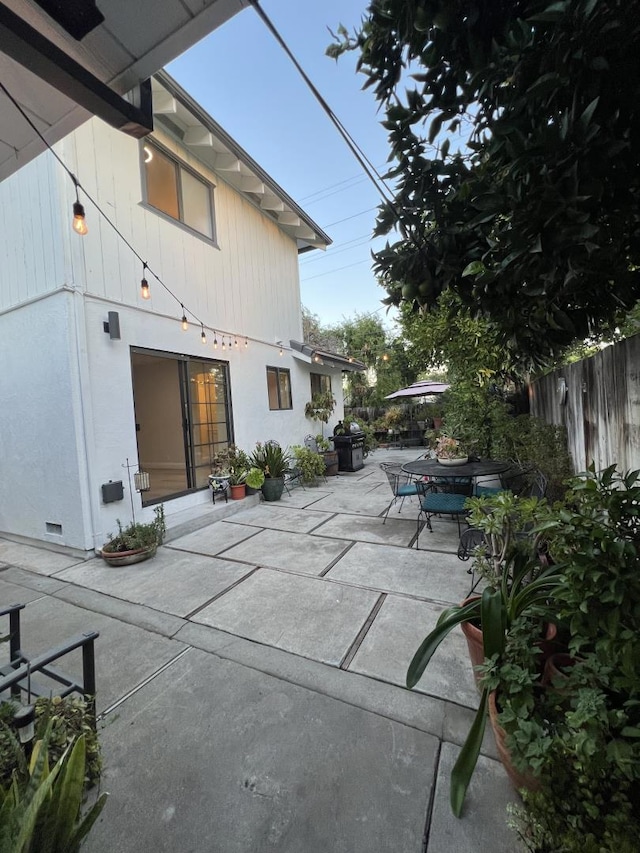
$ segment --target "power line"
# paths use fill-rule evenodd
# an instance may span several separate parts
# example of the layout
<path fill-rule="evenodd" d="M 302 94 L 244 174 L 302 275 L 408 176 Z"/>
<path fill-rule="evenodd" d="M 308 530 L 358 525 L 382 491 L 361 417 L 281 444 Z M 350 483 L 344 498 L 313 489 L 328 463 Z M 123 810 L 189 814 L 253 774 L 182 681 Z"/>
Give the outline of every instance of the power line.
<path fill-rule="evenodd" d="M 343 219 L 330 223 L 325 226 L 323 224 L 323 228 L 329 228 L 336 225 L 360 216 L 370 212 L 377 209 L 375 206 L 371 208 L 367 209 L 356 214 L 354 214 Z"/>
<path fill-rule="evenodd" d="M 301 203 L 312 204 L 343 191 L 350 189 L 354 185 L 361 182 L 366 179 L 366 175 L 359 174 L 343 180 L 320 189 L 297 200 Z M 336 190 L 333 192 L 327 192 L 330 190 Z M 314 198 L 319 195 L 321 198 Z M 343 189 L 334 189 L 341 187 Z M 345 185 L 352 185 L 350 186 L 343 186 Z"/>
<path fill-rule="evenodd" d="M 359 238 L 359 243 L 355 240 L 349 241 L 355 245 L 345 245 L 345 247 L 340 249 L 334 250 L 333 249 L 328 252 L 308 258 L 305 263 L 304 259 L 300 262 L 300 266 L 305 266 L 318 261 L 324 261 L 344 252 L 353 250 L 353 249 L 370 242 L 372 240 L 368 235 L 363 238 Z"/>
<path fill-rule="evenodd" d="M 370 262 L 369 257 L 360 261 L 332 270 L 314 275 L 301 280 L 301 283 L 304 283 L 313 279 L 324 276 L 329 275 L 342 270 L 365 263 Z"/>
<path fill-rule="evenodd" d="M 415 233 L 412 224 L 403 225 L 400 214 L 395 202 L 395 196 L 382 176 L 347 130 L 308 76 L 275 26 L 259 4 L 258 0 L 249 0 L 254 9 L 280 46 L 289 58 L 324 111 L 336 128 L 364 171 L 394 215 L 406 239 L 413 243 L 419 253 L 423 254 L 426 247 L 424 243 Z"/>

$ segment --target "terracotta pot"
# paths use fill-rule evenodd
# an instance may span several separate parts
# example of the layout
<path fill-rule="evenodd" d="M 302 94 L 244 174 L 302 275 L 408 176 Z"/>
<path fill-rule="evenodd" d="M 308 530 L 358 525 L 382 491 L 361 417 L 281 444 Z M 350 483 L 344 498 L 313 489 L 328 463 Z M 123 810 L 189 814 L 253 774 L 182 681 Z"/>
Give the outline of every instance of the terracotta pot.
<path fill-rule="evenodd" d="M 532 772 L 521 772 L 513 765 L 510 753 L 506 745 L 506 733 L 499 723 L 498 718 L 498 711 L 496 703 L 496 694 L 495 691 L 489 694 L 489 715 L 498 753 L 505 769 L 513 785 L 518 789 L 524 788 L 531 791 L 535 791 L 539 789 L 540 783 L 538 779 L 534 776 Z"/>
<path fill-rule="evenodd" d="M 470 659 L 474 669 L 474 675 L 478 689 L 481 689 L 479 683 L 480 677 L 475 667 L 482 664 L 484 659 L 483 635 L 480 628 L 470 622 L 462 622 L 461 627 L 467 641 Z M 542 649 L 541 666 L 543 666 L 548 657 L 555 651 L 556 647 L 554 640 L 557 633 L 557 626 L 553 623 L 548 623 L 546 626 L 544 639 L 539 640 L 536 644 Z M 480 597 L 473 596 L 463 600 L 462 606 Z"/>
<path fill-rule="evenodd" d="M 143 548 L 135 549 L 127 551 L 118 551 L 110 552 L 102 550 L 101 555 L 107 564 L 114 567 L 129 565 L 141 562 L 151 558 L 156 554 L 157 548 L 157 544 Z"/>
<path fill-rule="evenodd" d="M 545 661 L 544 668 L 541 682 L 543 686 L 554 685 L 558 693 L 562 693 L 562 681 L 568 677 L 566 671 L 576 664 L 576 659 L 566 652 L 561 652 L 550 655 Z"/>
<path fill-rule="evenodd" d="M 245 498 L 246 491 L 246 487 L 244 483 L 236 485 L 231 485 L 230 488 L 231 496 L 232 500 L 240 500 Z"/>

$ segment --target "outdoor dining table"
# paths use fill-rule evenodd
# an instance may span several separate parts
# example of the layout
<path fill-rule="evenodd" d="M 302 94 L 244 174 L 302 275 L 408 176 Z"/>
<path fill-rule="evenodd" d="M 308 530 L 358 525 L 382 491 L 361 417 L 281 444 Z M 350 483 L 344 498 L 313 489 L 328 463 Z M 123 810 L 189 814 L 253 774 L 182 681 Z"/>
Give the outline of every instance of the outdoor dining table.
<path fill-rule="evenodd" d="M 474 478 L 484 476 L 497 475 L 503 473 L 512 467 L 512 463 L 505 461 L 486 459 L 453 465 L 446 465 L 435 459 L 418 459 L 404 464 L 402 467 L 405 472 L 416 476 L 425 477 L 455 478 L 460 477 L 469 477 Z"/>

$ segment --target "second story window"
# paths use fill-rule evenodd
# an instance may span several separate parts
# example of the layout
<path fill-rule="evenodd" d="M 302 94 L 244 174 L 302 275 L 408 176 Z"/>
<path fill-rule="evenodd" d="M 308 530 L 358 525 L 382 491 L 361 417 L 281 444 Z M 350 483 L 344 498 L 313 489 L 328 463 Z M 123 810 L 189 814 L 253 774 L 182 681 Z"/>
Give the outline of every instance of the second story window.
<path fill-rule="evenodd" d="M 267 367 L 267 378 L 269 410 L 292 409 L 290 370 L 273 367 Z"/>
<path fill-rule="evenodd" d="M 214 240 L 213 186 L 147 140 L 143 147 L 143 154 L 146 185 L 146 200 L 148 204 L 165 214 L 181 222 L 210 240 Z"/>

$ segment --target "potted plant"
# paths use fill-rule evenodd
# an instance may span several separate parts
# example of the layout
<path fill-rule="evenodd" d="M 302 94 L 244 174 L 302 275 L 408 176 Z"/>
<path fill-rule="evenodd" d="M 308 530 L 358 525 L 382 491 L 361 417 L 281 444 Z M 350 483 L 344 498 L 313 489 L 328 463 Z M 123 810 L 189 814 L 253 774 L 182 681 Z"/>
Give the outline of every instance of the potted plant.
<path fill-rule="evenodd" d="M 321 433 L 315 437 L 317 447 L 323 458 L 324 468 L 323 472 L 325 476 L 335 476 L 338 474 L 339 462 L 338 452 L 332 446 L 332 438 L 325 438 Z"/>
<path fill-rule="evenodd" d="M 133 521 L 124 529 L 119 519 L 117 521 L 118 533 L 102 546 L 101 553 L 102 558 L 111 566 L 122 566 L 141 562 L 154 556 L 158 546 L 162 544 L 166 529 L 164 510 L 163 504 L 154 509 L 154 521 L 147 523 L 137 523 Z"/>
<path fill-rule="evenodd" d="M 434 449 L 437 460 L 445 465 L 453 465 L 462 464 L 468 461 L 468 453 L 465 449 L 461 441 L 446 435 L 441 435 L 436 438 Z"/>
<path fill-rule="evenodd" d="M 325 468 L 325 474 L 329 476 L 333 476 L 337 474 L 339 461 L 337 451 L 331 447 L 329 440 L 324 439 L 324 425 L 327 424 L 335 408 L 336 401 L 331 391 L 325 391 L 313 395 L 311 401 L 307 402 L 305 409 L 305 416 L 310 419 L 321 422 L 321 434 L 315 438 L 319 450 L 324 454 Z"/>
<path fill-rule="evenodd" d="M 228 482 L 230 487 L 231 497 L 234 500 L 239 500 L 244 498 L 246 493 L 246 487 L 245 483 L 246 477 L 246 471 L 237 466 L 233 466 L 230 470 L 228 477 Z"/>
<path fill-rule="evenodd" d="M 294 455 L 295 463 L 295 468 L 299 471 L 303 483 L 310 485 L 315 484 L 318 477 L 323 476 L 325 469 L 325 462 L 322 453 L 316 452 L 304 446 L 293 446 L 292 451 Z"/>
<path fill-rule="evenodd" d="M 260 491 L 265 479 L 264 471 L 254 466 L 248 469 L 245 479 L 246 491 L 247 495 L 253 494 Z"/>
<path fill-rule="evenodd" d="M 570 482 L 565 506 L 550 516 L 545 531 L 561 582 L 554 591 L 554 604 L 565 633 L 568 652 L 574 665 L 543 687 L 536 667 L 518 641 L 518 630 L 513 631 L 506 654 L 488 673 L 488 685 L 498 690 L 498 722 L 505 732 L 505 745 L 517 770 L 534 769 L 538 784 L 536 790 L 524 793 L 524 806 L 519 815 L 520 829 L 531 850 L 597 851 L 636 851 L 640 834 L 640 701 L 640 479 L 639 471 L 620 473 L 612 466 L 599 474 L 592 468 Z"/>
<path fill-rule="evenodd" d="M 559 582 L 558 567 L 540 559 L 540 540 L 549 517 L 549 510 L 545 502 L 534 498 L 520 499 L 509 493 L 503 493 L 492 498 L 471 500 L 473 523 L 485 529 L 487 543 L 477 556 L 476 571 L 483 571 L 488 584 L 480 596 L 443 611 L 436 625 L 415 653 L 407 672 L 406 683 L 411 688 L 417 684 L 430 660 L 442 641 L 457 624 L 474 623 L 482 631 L 483 660 L 498 660 L 502 658 L 511 626 L 525 615 L 533 626 L 531 644 L 541 642 L 545 625 L 553 621 L 554 611 L 548 603 Z M 451 775 L 451 807 L 456 816 L 460 815 L 468 785 L 476 765 L 485 728 L 490 685 L 483 684 L 479 709 Z M 535 521 L 536 529 L 526 530 Z M 496 505 L 496 513 L 491 512 L 491 505 Z"/>
<path fill-rule="evenodd" d="M 262 487 L 262 491 L 265 501 L 272 501 L 279 500 L 284 489 L 284 477 L 289 468 L 290 456 L 288 449 L 284 451 L 276 441 L 271 440 L 264 443 L 258 442 L 251 458 L 251 464 L 263 472 L 265 479 Z"/>

